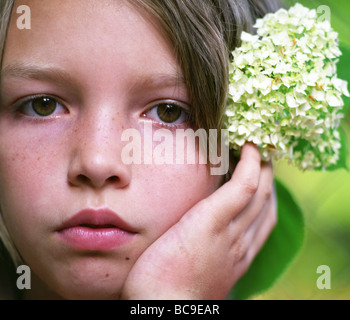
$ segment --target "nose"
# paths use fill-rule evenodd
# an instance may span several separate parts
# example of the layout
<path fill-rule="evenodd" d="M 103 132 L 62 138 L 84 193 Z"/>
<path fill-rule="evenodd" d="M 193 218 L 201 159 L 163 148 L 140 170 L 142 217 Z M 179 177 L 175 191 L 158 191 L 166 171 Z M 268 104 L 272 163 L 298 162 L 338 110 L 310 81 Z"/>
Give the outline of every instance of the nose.
<path fill-rule="evenodd" d="M 109 186 L 116 188 L 124 188 L 130 183 L 131 175 L 131 170 L 130 166 L 123 163 L 121 157 L 121 147 L 120 131 L 121 125 L 119 126 L 110 116 L 96 113 L 88 119 L 87 117 L 81 119 L 77 125 L 76 132 L 72 137 L 73 143 L 72 153 L 70 159 L 68 174 L 69 183 L 74 186 L 89 187 L 96 189 L 100 189 Z"/>

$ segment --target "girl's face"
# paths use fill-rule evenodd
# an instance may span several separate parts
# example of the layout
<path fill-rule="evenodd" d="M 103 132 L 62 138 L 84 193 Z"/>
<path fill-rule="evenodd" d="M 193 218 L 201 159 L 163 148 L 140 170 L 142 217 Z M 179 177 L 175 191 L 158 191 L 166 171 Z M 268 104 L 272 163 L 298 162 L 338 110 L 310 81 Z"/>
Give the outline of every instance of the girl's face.
<path fill-rule="evenodd" d="M 128 273 L 137 259 L 147 247 L 180 219 L 189 208 L 215 190 L 220 183 L 220 177 L 209 175 L 206 165 L 152 164 L 128 164 L 123 161 L 122 151 L 129 142 L 122 141 L 122 134 L 128 127 L 140 131 L 142 143 L 152 137 L 144 124 L 151 125 L 153 133 L 166 125 L 168 135 L 174 136 L 176 128 L 189 129 L 185 110 L 191 107 L 190 97 L 182 81 L 182 75 L 170 45 L 154 23 L 125 1 L 49 0 L 32 0 L 15 2 L 2 68 L 0 124 L 0 206 L 7 228 L 24 261 L 32 270 L 32 289 L 28 294 L 43 294 L 47 287 L 60 296 L 66 298 L 118 298 Z M 17 28 L 17 6 L 27 4 L 31 10 L 31 30 Z M 175 139 L 163 139 L 164 143 L 172 144 Z"/>

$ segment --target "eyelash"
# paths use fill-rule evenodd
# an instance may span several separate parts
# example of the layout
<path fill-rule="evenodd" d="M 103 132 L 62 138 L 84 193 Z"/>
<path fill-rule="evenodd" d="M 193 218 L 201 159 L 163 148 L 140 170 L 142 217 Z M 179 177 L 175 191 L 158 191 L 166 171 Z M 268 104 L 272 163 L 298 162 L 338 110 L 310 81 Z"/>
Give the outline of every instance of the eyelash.
<path fill-rule="evenodd" d="M 183 103 L 178 102 L 173 100 L 160 100 L 152 103 L 152 105 L 147 111 L 143 113 L 143 117 L 150 118 L 151 118 L 151 120 L 156 122 L 159 126 L 172 129 L 177 128 L 183 128 L 185 124 L 187 124 L 191 123 L 190 113 L 189 110 L 189 106 Z M 165 105 L 175 107 L 180 109 L 181 114 L 179 118 L 183 118 L 180 123 L 174 123 L 179 120 L 177 118 L 173 123 L 171 122 L 168 123 L 160 119 L 158 112 L 154 111 L 157 113 L 157 118 L 159 118 L 159 119 L 155 119 L 149 116 L 149 112 L 150 113 L 157 108 L 158 108 L 163 105 L 164 107 Z"/>
<path fill-rule="evenodd" d="M 179 128 L 183 128 L 185 124 L 191 123 L 190 118 L 189 108 L 186 104 L 171 100 L 160 100 L 152 103 L 152 106 L 147 109 L 142 115 L 143 117 L 148 118 L 155 122 L 160 126 L 167 128 L 173 129 Z M 56 111 L 58 106 L 59 106 L 66 111 L 60 113 L 69 113 L 69 112 L 62 102 L 61 103 L 59 98 L 51 95 L 33 95 L 19 100 L 16 104 L 15 113 L 20 113 L 31 118 L 35 120 L 50 119 L 55 118 Z M 41 115 L 37 113 L 34 109 L 33 103 L 37 99 L 49 99 L 55 103 L 55 107 L 52 113 L 48 115 Z M 154 111 L 162 106 L 175 107 L 180 113 L 179 117 L 172 122 L 170 120 L 168 123 L 160 118 L 159 112 Z M 32 109 L 31 110 L 24 112 L 25 107 Z M 150 117 L 151 112 L 156 112 L 156 117 L 154 114 Z M 181 119 L 180 123 L 175 123 Z"/>
<path fill-rule="evenodd" d="M 60 107 L 66 111 L 59 113 L 61 114 L 65 113 L 63 114 L 69 113 L 68 110 L 60 100 L 60 99 L 54 96 L 50 95 L 32 95 L 19 100 L 16 104 L 14 112 L 17 113 L 21 113 L 21 114 L 32 118 L 36 120 L 47 119 L 51 119 L 58 115 L 56 115 L 56 114 L 58 106 L 62 106 Z M 49 115 L 45 116 L 40 115 L 36 112 L 34 111 L 33 106 L 34 105 L 30 105 L 37 99 L 49 99 L 55 103 L 55 108 L 53 112 Z M 30 112 L 24 112 L 24 109 L 27 107 L 31 108 Z M 33 114 L 28 114 L 31 113 Z"/>

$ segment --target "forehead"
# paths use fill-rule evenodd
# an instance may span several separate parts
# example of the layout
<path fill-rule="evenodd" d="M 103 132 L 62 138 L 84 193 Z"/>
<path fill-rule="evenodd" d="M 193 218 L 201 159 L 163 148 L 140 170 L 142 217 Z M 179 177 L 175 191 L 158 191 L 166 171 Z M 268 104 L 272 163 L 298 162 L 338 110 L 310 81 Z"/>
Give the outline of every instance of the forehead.
<path fill-rule="evenodd" d="M 146 16 L 132 6 L 129 1 L 121 0 L 49 0 L 31 0 L 29 1 L 15 1 L 12 18 L 4 54 L 3 67 L 14 62 L 21 64 L 39 65 L 41 64 L 58 66 L 62 69 L 68 69 L 73 73 L 94 69 L 96 78 L 100 74 L 116 76 L 120 67 L 125 71 L 137 73 L 170 73 L 177 74 L 181 73 L 175 60 L 172 47 L 157 25 Z M 21 30 L 17 28 L 17 19 L 21 16 L 15 10 L 22 4 L 28 5 L 31 11 L 31 30 Z"/>

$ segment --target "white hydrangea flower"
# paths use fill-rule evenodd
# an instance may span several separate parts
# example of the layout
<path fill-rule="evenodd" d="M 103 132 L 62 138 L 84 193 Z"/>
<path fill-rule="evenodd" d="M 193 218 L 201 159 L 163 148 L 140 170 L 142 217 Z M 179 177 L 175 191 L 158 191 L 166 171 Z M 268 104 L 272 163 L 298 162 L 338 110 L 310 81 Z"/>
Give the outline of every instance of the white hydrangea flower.
<path fill-rule="evenodd" d="M 338 34 L 333 31 L 328 21 L 318 22 L 316 12 L 297 4 L 288 10 L 282 9 L 273 14 L 268 14 L 262 19 L 256 21 L 257 36 L 242 32 L 242 45 L 233 52 L 233 61 L 230 67 L 230 80 L 228 104 L 226 114 L 226 123 L 229 134 L 230 147 L 238 150 L 247 142 L 252 142 L 260 146 L 261 153 L 263 160 L 287 158 L 294 162 L 301 169 L 325 168 L 337 162 L 341 146 L 340 141 L 339 128 L 343 105 L 342 95 L 349 96 L 347 82 L 337 78 L 336 64 L 341 53 L 338 46 Z"/>

